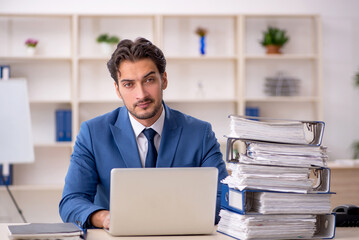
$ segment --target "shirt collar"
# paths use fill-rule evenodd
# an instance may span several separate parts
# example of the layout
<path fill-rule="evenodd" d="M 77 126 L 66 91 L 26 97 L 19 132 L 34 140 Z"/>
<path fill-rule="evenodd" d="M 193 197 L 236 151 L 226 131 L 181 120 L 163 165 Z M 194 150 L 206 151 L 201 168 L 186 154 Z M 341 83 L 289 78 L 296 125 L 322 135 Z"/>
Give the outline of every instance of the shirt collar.
<path fill-rule="evenodd" d="M 156 122 L 152 125 L 148 128 L 150 128 L 154 129 L 161 137 L 164 124 L 165 114 L 165 109 L 163 106 L 162 111 L 162 112 L 160 116 Z M 137 138 L 142 132 L 146 127 L 140 123 L 128 112 L 130 121 L 136 137 Z"/>

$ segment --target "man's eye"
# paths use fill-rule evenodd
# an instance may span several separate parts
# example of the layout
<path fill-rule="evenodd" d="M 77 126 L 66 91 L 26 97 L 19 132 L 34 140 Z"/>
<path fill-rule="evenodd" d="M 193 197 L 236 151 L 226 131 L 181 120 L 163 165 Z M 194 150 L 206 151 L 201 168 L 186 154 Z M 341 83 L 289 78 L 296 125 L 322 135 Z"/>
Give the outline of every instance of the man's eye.
<path fill-rule="evenodd" d="M 146 82 L 153 82 L 154 80 L 154 78 L 150 78 L 146 79 Z"/>
<path fill-rule="evenodd" d="M 123 86 L 127 88 L 133 86 L 133 84 L 131 83 L 124 83 Z"/>

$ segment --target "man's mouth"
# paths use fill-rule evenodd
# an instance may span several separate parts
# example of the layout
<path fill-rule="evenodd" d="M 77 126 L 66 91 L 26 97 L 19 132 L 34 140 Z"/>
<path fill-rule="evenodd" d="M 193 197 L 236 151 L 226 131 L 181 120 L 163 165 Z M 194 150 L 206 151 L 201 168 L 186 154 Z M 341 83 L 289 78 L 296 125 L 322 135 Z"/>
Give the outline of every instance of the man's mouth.
<path fill-rule="evenodd" d="M 152 100 L 150 99 L 145 99 L 147 100 L 140 101 L 134 105 L 136 106 L 144 109 L 148 107 L 152 102 Z"/>

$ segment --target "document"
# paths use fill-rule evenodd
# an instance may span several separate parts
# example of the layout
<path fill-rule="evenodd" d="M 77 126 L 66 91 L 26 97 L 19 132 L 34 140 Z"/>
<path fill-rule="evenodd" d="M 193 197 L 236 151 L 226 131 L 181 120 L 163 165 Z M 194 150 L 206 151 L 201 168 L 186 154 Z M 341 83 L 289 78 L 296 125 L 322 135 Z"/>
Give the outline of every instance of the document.
<path fill-rule="evenodd" d="M 84 233 L 79 227 L 72 223 L 29 223 L 31 224 L 15 225 L 8 225 L 9 233 L 9 239 L 50 239 L 78 240 L 79 240 Z"/>
<path fill-rule="evenodd" d="M 327 166 L 327 161 L 328 157 L 327 152 L 327 148 L 322 146 L 317 146 L 285 144 L 267 143 L 261 142 L 245 141 L 246 149 L 246 154 L 240 154 L 239 162 L 244 163 L 252 164 L 271 165 L 283 166 L 306 167 L 311 167 L 315 166 L 319 167 L 323 167 Z"/>
<path fill-rule="evenodd" d="M 218 225 L 218 231 L 226 234 L 238 239 L 244 240 L 249 239 L 265 240 L 278 239 L 294 239 L 298 238 L 303 239 L 309 239 L 313 237 L 316 229 L 316 216 L 312 214 L 292 215 L 242 215 L 223 209 L 220 212 L 221 220 Z"/>
<path fill-rule="evenodd" d="M 258 118 L 259 121 L 253 120 L 238 116 L 232 115 L 230 117 L 230 128 L 231 132 L 228 137 L 233 138 L 247 139 L 261 141 L 295 144 L 300 144 L 319 145 L 321 144 L 324 127 L 324 122 L 316 121 L 295 121 L 273 120 L 262 118 Z"/>
<path fill-rule="evenodd" d="M 228 168 L 232 173 L 231 175 L 226 177 L 222 182 L 232 188 L 241 190 L 246 189 L 256 189 L 273 191 L 288 192 L 306 193 L 310 191 L 315 181 L 309 177 L 311 172 L 309 168 L 282 167 L 280 166 L 267 166 L 248 164 L 238 164 L 228 164 Z"/>

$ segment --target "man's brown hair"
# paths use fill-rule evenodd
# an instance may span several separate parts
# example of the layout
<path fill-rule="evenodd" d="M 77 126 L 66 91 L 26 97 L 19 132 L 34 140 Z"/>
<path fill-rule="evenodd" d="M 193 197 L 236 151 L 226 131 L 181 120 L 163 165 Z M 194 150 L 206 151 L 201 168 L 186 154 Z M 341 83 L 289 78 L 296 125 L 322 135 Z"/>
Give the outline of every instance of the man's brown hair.
<path fill-rule="evenodd" d="M 128 60 L 132 62 L 147 58 L 152 60 L 155 64 L 158 70 L 161 75 L 165 72 L 166 68 L 166 60 L 162 51 L 158 47 L 154 45 L 148 40 L 144 38 L 138 38 L 134 41 L 126 39 L 123 40 L 118 44 L 116 49 L 112 55 L 110 60 L 108 61 L 107 66 L 110 72 L 111 76 L 118 85 L 118 77 L 117 73 L 121 74 L 119 71 L 119 67 L 122 61 Z"/>

